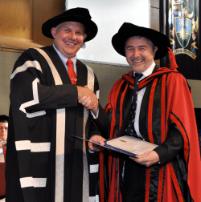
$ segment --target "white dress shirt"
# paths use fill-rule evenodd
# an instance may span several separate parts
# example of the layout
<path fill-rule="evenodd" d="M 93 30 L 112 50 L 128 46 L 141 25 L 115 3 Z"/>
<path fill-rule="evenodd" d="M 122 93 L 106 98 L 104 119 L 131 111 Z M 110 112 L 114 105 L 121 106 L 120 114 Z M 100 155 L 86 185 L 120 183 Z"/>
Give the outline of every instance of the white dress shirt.
<path fill-rule="evenodd" d="M 137 92 L 137 101 L 136 110 L 134 124 L 134 128 L 136 132 L 136 133 L 139 137 L 143 137 L 142 136 L 139 129 L 139 118 L 141 107 L 142 101 L 146 88 L 145 86 L 144 88 L 143 88 Z M 139 81 L 152 74 L 152 73 L 154 69 L 156 64 L 155 63 L 154 61 L 149 68 L 147 68 L 144 72 L 140 72 L 144 75 L 139 79 Z M 134 73 L 135 75 L 135 72 Z"/>
<path fill-rule="evenodd" d="M 68 67 L 67 67 L 66 63 L 68 59 L 67 57 L 66 57 L 58 50 L 54 44 L 53 45 L 53 46 L 55 50 L 59 56 L 67 70 L 68 70 Z M 72 60 L 75 73 L 77 73 L 76 62 L 77 58 L 76 60 L 76 57 L 70 59 Z"/>

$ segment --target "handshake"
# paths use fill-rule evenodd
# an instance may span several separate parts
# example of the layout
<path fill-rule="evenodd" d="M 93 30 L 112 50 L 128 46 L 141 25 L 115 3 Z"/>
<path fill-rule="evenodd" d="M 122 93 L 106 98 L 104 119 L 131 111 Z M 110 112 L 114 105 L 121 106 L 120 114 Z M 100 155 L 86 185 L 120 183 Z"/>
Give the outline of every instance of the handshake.
<path fill-rule="evenodd" d="M 93 91 L 92 91 L 87 87 L 77 86 L 78 96 L 78 102 L 84 106 L 86 108 L 90 110 L 95 114 L 97 113 L 98 109 L 98 98 L 96 96 Z"/>

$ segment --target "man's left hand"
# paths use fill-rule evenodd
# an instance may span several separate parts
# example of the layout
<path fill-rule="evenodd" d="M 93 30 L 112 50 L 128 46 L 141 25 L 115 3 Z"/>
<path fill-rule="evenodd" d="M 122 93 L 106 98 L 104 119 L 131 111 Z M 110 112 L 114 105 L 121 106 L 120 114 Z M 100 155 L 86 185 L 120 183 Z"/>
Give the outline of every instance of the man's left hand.
<path fill-rule="evenodd" d="M 150 167 L 150 166 L 159 162 L 159 155 L 156 153 L 158 152 L 152 151 L 148 152 L 142 154 L 138 155 L 137 154 L 135 158 L 130 158 L 133 160 L 137 163 L 142 164 L 140 165 L 145 165 L 146 167 Z"/>

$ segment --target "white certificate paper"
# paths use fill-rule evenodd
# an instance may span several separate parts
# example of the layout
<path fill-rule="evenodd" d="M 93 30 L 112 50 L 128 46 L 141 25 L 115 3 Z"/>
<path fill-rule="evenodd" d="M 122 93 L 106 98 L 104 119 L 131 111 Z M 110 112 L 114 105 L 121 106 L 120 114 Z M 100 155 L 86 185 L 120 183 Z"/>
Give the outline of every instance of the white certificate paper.
<path fill-rule="evenodd" d="M 105 145 L 101 145 L 98 143 L 92 142 L 88 139 L 81 137 L 75 136 L 71 136 L 79 140 L 90 142 L 99 147 L 105 148 L 105 149 L 117 152 L 128 156 L 133 157 L 136 155 L 141 154 L 146 152 L 151 151 L 158 146 L 158 145 L 145 141 L 141 139 L 130 136 L 123 136 L 108 140 L 105 141 Z"/>
<path fill-rule="evenodd" d="M 118 152 L 123 153 L 130 156 L 134 156 L 140 154 L 150 151 L 151 151 L 158 146 L 158 145 L 142 140 L 141 139 L 130 136 L 122 136 L 117 138 L 116 138 L 106 141 L 106 145 L 105 146 L 109 149 L 114 150 Z"/>

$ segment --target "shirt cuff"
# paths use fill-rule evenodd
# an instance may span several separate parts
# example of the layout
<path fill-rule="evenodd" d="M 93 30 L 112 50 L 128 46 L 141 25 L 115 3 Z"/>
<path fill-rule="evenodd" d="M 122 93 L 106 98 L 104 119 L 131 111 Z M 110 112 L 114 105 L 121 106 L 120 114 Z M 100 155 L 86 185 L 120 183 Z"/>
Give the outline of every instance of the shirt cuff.
<path fill-rule="evenodd" d="M 90 111 L 93 118 L 93 119 L 97 119 L 99 115 L 99 108 L 98 108 L 96 113 L 95 113 L 92 111 Z"/>

